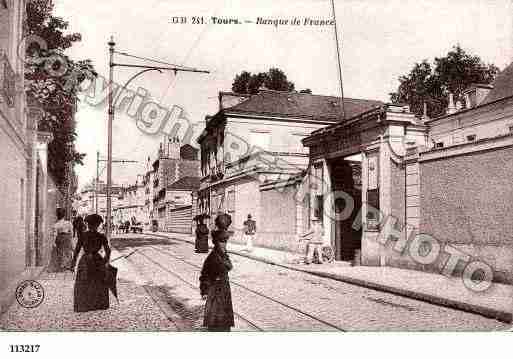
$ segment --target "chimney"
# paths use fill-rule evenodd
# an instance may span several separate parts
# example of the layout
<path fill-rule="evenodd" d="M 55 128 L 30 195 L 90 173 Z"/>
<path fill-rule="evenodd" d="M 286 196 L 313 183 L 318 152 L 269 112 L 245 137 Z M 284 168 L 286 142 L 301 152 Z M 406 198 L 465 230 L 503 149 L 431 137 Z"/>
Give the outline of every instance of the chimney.
<path fill-rule="evenodd" d="M 473 108 L 480 105 L 481 103 L 492 89 L 493 89 L 493 85 L 483 84 L 473 84 L 463 92 L 465 98 L 466 108 L 468 109 Z"/>
<path fill-rule="evenodd" d="M 422 122 L 425 122 L 429 120 L 430 119 L 427 114 L 427 104 L 425 101 L 423 104 L 423 114 L 421 118 Z"/>
<path fill-rule="evenodd" d="M 452 114 L 456 112 L 457 110 L 454 101 L 454 96 L 452 92 L 450 92 L 449 95 L 449 102 L 447 110 L 447 114 Z"/>
<path fill-rule="evenodd" d="M 168 145 L 168 158 L 173 159 L 180 159 L 180 142 L 179 138 L 175 136 L 176 137 L 169 138 Z"/>

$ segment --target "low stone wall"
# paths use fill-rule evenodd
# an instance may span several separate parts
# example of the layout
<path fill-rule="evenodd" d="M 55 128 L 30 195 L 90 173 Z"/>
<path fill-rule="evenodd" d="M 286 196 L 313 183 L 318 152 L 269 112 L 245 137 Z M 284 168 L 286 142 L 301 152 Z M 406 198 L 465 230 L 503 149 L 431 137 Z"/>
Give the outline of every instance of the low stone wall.
<path fill-rule="evenodd" d="M 483 261 L 494 269 L 494 281 L 513 284 L 513 239 L 512 235 L 513 231 L 513 144 L 508 145 L 505 139 L 490 139 L 485 141 L 457 146 L 439 151 L 432 151 L 420 157 L 420 233 L 428 234 L 443 246 L 448 245 L 470 256 L 471 260 Z M 444 267 L 449 255 L 442 253 L 436 261 L 429 265 L 420 265 L 414 262 L 406 255 L 402 256 L 387 248 L 388 265 L 438 272 Z M 455 269 L 454 275 L 461 275 L 468 262 L 460 261 Z"/>

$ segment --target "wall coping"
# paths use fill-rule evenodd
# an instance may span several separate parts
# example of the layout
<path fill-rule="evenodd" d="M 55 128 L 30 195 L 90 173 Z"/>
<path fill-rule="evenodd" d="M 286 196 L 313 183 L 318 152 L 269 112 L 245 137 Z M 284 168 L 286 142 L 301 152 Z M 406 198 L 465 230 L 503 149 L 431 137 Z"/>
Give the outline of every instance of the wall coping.
<path fill-rule="evenodd" d="M 473 153 L 480 152 L 509 147 L 513 147 L 513 134 L 509 134 L 478 140 L 478 141 L 455 145 L 443 148 L 434 149 L 424 152 L 419 152 L 419 162 L 442 159 L 450 157 L 460 156 Z"/>

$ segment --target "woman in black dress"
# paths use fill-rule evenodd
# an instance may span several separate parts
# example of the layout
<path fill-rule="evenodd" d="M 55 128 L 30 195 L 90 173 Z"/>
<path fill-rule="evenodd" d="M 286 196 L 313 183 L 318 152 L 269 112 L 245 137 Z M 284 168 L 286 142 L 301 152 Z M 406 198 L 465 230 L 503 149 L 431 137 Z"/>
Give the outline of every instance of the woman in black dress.
<path fill-rule="evenodd" d="M 226 214 L 220 214 L 215 221 L 218 230 L 212 231 L 212 239 L 214 244 L 214 248 L 205 260 L 201 273 L 200 279 L 200 290 L 202 298 L 206 300 L 204 319 L 203 325 L 210 331 L 230 331 L 234 324 L 234 317 L 228 273 L 232 268 L 232 264 L 227 253 L 226 246 L 227 241 L 230 235 L 227 230 L 231 222 L 231 217 Z"/>
<path fill-rule="evenodd" d="M 208 238 L 209 230 L 208 226 L 204 223 L 205 216 L 203 215 L 199 215 L 196 219 L 198 223 L 196 229 L 196 230 L 195 253 L 207 253 L 208 251 Z"/>
<path fill-rule="evenodd" d="M 74 252 L 72 264 L 74 268 L 80 249 L 84 249 L 84 253 L 81 257 L 77 267 L 77 271 L 74 290 L 74 312 L 82 312 L 94 310 L 103 310 L 109 308 L 109 298 L 108 287 L 105 280 L 106 271 L 106 267 L 109 263 L 111 251 L 107 240 L 105 236 L 97 231 L 103 220 L 98 214 L 86 216 L 85 221 L 88 225 L 89 230 L 80 235 Z M 103 257 L 98 253 L 103 246 L 105 257 Z"/>

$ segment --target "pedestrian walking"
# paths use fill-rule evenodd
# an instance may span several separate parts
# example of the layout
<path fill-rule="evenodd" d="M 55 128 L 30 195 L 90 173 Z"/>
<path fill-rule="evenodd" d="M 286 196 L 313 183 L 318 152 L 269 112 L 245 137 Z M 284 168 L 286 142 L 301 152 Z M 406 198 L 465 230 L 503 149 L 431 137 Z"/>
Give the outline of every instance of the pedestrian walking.
<path fill-rule="evenodd" d="M 247 219 L 243 224 L 244 224 L 244 229 L 243 240 L 246 244 L 246 246 L 245 250 L 249 252 L 252 252 L 253 248 L 253 241 L 256 234 L 256 221 L 253 220 L 251 214 L 248 214 Z"/>
<path fill-rule="evenodd" d="M 195 253 L 208 253 L 208 240 L 209 230 L 208 226 L 203 222 L 207 216 L 202 214 L 196 217 L 197 224 L 195 234 L 196 234 L 195 249 Z"/>
<path fill-rule="evenodd" d="M 71 269 L 72 238 L 73 234 L 73 226 L 71 222 L 65 219 L 65 212 L 64 208 L 57 208 L 56 213 L 57 221 L 53 227 L 54 231 L 55 243 L 54 251 L 55 255 L 52 259 L 54 262 L 52 266 L 56 272 L 61 272 L 67 269 Z"/>
<path fill-rule="evenodd" d="M 74 219 L 72 225 L 73 223 L 73 237 L 77 239 L 78 242 L 78 237 L 82 235 L 85 231 L 86 230 L 86 226 L 83 219 L 81 215 L 77 215 Z"/>
<path fill-rule="evenodd" d="M 86 217 L 85 221 L 88 225 L 88 231 L 82 234 L 79 239 L 74 251 L 72 264 L 74 265 L 81 250 L 83 249 L 83 253 L 78 263 L 74 289 L 74 312 L 82 312 L 94 310 L 103 310 L 109 308 L 109 301 L 108 284 L 106 280 L 107 268 L 109 264 L 111 251 L 106 237 L 102 234 L 98 232 L 98 228 L 101 224 L 103 220 L 98 214 L 93 214 Z M 103 248 L 106 256 L 102 257 L 98 252 Z"/>
<path fill-rule="evenodd" d="M 317 259 L 316 263 L 323 264 L 322 252 L 322 248 L 324 232 L 323 228 L 322 223 L 319 219 L 313 219 L 311 229 L 300 236 L 302 239 L 306 239 L 308 241 L 306 245 L 306 253 L 305 264 L 311 264 L 314 260 L 315 253 L 317 253 Z"/>
<path fill-rule="evenodd" d="M 210 331 L 230 331 L 234 324 L 234 317 L 228 273 L 232 268 L 232 264 L 228 255 L 226 247 L 227 241 L 230 235 L 227 230 L 231 223 L 231 217 L 227 213 L 216 216 L 215 223 L 218 229 L 211 232 L 214 247 L 204 262 L 200 277 L 200 292 L 203 299 L 206 300 L 203 325 Z"/>

